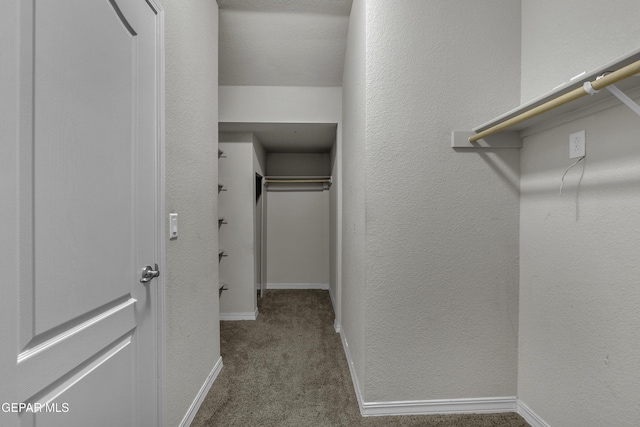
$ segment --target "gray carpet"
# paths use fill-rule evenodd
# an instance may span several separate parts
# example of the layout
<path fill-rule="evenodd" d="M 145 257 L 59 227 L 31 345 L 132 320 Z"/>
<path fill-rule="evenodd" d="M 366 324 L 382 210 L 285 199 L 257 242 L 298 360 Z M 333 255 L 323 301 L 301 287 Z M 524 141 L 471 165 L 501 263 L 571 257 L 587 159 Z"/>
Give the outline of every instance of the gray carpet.
<path fill-rule="evenodd" d="M 357 426 L 526 427 L 527 423 L 518 414 L 427 415 L 423 416 L 361 417 L 347 363 L 339 336 L 333 329 L 334 316 L 328 292 L 317 290 L 269 290 L 266 296 L 259 300 L 259 315 L 256 321 L 221 322 L 221 349 L 224 366 L 195 417 L 191 427 L 254 426 Z"/>

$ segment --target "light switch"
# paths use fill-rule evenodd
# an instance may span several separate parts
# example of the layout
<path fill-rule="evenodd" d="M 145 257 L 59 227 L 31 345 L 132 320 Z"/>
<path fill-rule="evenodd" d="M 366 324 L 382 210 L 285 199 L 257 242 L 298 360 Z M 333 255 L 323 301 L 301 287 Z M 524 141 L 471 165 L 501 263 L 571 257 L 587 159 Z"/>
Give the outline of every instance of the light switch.
<path fill-rule="evenodd" d="M 170 239 L 176 239 L 178 236 L 178 221 L 177 223 L 178 218 L 178 214 L 176 213 L 170 213 L 169 217 L 169 221 Z"/>

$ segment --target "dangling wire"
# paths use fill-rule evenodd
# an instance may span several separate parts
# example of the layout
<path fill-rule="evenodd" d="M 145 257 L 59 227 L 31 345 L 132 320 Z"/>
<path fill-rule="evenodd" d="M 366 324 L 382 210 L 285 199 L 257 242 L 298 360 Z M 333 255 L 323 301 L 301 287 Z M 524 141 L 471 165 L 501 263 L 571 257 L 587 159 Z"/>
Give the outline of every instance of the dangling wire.
<path fill-rule="evenodd" d="M 582 156 L 575 162 L 570 166 L 568 168 L 564 173 L 562 176 L 561 181 L 562 181 L 561 184 L 560 188 L 559 195 L 562 196 L 562 192 L 564 184 L 564 179 L 568 172 L 575 166 L 580 162 L 585 159 L 586 156 Z"/>

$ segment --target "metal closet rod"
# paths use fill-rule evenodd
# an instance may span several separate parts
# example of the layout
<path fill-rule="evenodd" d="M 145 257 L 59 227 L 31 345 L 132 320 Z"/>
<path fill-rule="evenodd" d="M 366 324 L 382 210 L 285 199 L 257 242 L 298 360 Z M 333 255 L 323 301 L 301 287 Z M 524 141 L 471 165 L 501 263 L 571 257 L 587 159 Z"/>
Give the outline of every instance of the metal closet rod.
<path fill-rule="evenodd" d="M 265 183 L 331 183 L 331 179 L 330 178 L 324 179 L 271 179 L 267 178 L 266 180 L 265 178 Z"/>
<path fill-rule="evenodd" d="M 571 91 L 512 118 L 491 127 L 470 137 L 469 141 L 473 143 L 481 139 L 499 132 L 534 117 L 577 99 L 583 96 L 595 92 L 589 92 L 584 87 L 589 85 L 586 83 L 582 86 Z M 634 75 L 640 73 L 640 60 L 619 69 L 589 83 L 593 91 L 598 91 L 609 86 Z"/>

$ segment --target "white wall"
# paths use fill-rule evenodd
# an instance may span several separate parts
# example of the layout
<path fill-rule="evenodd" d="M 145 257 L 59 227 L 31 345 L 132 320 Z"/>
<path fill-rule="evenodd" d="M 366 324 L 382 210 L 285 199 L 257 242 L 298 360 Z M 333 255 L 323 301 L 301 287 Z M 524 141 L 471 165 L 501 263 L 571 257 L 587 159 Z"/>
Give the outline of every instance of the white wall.
<path fill-rule="evenodd" d="M 269 191 L 267 231 L 268 238 L 267 251 L 267 282 L 272 285 L 301 284 L 323 288 L 329 285 L 329 192 L 297 189 L 293 191 L 273 191 Z M 330 153 L 267 153 L 267 167 L 269 176 L 330 176 Z"/>
<path fill-rule="evenodd" d="M 220 249 L 227 251 L 228 255 L 220 260 L 220 282 L 227 284 L 228 290 L 224 291 L 220 299 L 220 311 L 222 316 L 241 313 L 254 313 L 257 306 L 255 287 L 255 233 L 254 229 L 255 219 L 255 187 L 253 135 L 249 133 L 232 135 L 245 142 L 224 142 L 230 140 L 231 134 L 221 134 L 219 148 L 225 152 L 226 158 L 220 158 L 219 169 L 219 180 L 228 189 L 219 193 L 219 216 L 226 218 L 228 224 L 220 225 Z"/>
<path fill-rule="evenodd" d="M 640 348 L 638 308 L 640 304 L 640 289 L 637 285 L 640 275 L 638 225 L 640 218 L 640 197 L 637 190 L 640 177 L 640 123 L 637 116 L 622 105 L 525 138 L 521 156 L 520 311 L 518 397 L 550 426 L 578 425 L 583 426 L 635 426 L 640 418 L 640 373 L 638 359 Z M 610 2 L 605 10 L 596 2 L 523 0 L 522 62 L 523 66 L 522 99 L 526 101 L 583 70 L 594 69 L 636 49 L 640 33 L 640 4 L 633 0 Z M 583 129 L 587 132 L 587 159 L 567 174 L 562 198 L 558 194 L 561 176 L 573 161 L 567 157 L 568 134 Z M 563 25 L 569 20 L 582 23 L 578 25 Z M 532 76 L 542 68 L 541 75 Z"/>
<path fill-rule="evenodd" d="M 345 208 L 343 268 L 345 288 L 352 285 L 356 291 L 345 297 L 343 325 L 348 339 L 364 335 L 364 354 L 355 355 L 360 384 L 366 402 L 509 396 L 516 395 L 518 264 L 518 149 L 487 152 L 454 151 L 450 146 L 450 131 L 468 128 L 519 104 L 520 3 L 511 1 L 475 2 L 464 1 L 430 2 L 372 0 L 366 3 L 366 13 L 357 1 L 352 12 L 366 17 L 366 54 L 363 76 L 362 54 L 349 49 L 344 91 L 346 113 L 344 142 Z M 347 325 L 347 313 L 357 298 L 364 301 L 364 325 L 362 303 L 355 303 L 360 320 Z M 362 35 L 362 24 L 354 27 Z"/>
<path fill-rule="evenodd" d="M 264 149 L 264 148 L 258 139 L 253 134 L 254 159 L 254 171 L 262 175 L 266 175 L 267 167 L 267 154 Z"/>
<path fill-rule="evenodd" d="M 300 9 L 300 2 L 282 1 L 272 2 L 274 6 L 261 7 L 261 1 L 233 3 L 248 10 L 231 10 L 223 7 L 220 14 L 220 60 L 225 66 L 221 67 L 220 82 L 229 85 L 262 84 L 308 86 L 340 86 L 342 72 L 340 58 L 344 53 L 343 37 L 347 30 L 348 2 L 340 1 L 323 2 L 314 4 L 305 1 Z M 254 69 L 260 69 L 260 73 L 256 74 Z M 314 9 L 322 13 L 312 13 Z"/>
<path fill-rule="evenodd" d="M 300 284 L 329 285 L 329 250 L 328 246 L 329 226 L 329 200 L 327 191 L 269 191 L 268 211 L 267 282 L 271 284 Z"/>
<path fill-rule="evenodd" d="M 640 3 L 632 0 L 612 0 L 607 2 L 604 8 L 602 3 L 591 0 L 522 0 L 522 103 L 540 96 L 584 71 L 592 71 L 616 59 L 637 48 L 640 37 L 640 28 L 637 23 L 640 18 Z"/>
<path fill-rule="evenodd" d="M 166 426 L 175 426 L 179 424 L 220 357 L 217 284 L 218 280 L 216 211 L 217 161 L 217 30 L 218 8 L 216 3 L 208 0 L 194 0 L 188 1 L 162 0 L 165 11 L 165 71 L 166 109 L 165 113 L 166 147 L 166 213 L 177 212 L 179 220 L 179 238 L 166 241 Z"/>
<path fill-rule="evenodd" d="M 354 0 L 350 16 L 343 79 L 342 186 L 342 222 L 341 226 L 343 243 L 341 256 L 342 274 L 340 325 L 343 338 L 347 342 L 353 371 L 357 381 L 364 381 L 365 357 L 365 272 L 364 268 L 365 246 L 365 165 L 364 159 L 366 152 L 366 93 L 365 89 L 366 73 L 366 5 L 364 0 Z"/>
<path fill-rule="evenodd" d="M 285 123 L 341 123 L 341 97 L 342 89 L 338 87 L 323 87 L 249 86 L 219 86 L 219 122 L 262 122 Z"/>
<path fill-rule="evenodd" d="M 263 223 L 266 223 L 266 218 L 263 214 L 264 206 L 266 205 L 267 197 L 263 186 L 262 188 L 262 195 L 260 200 L 255 204 L 254 215 L 255 232 L 254 245 L 254 251 L 255 257 L 254 261 L 256 289 L 260 289 L 261 282 L 266 283 L 266 266 L 263 266 L 262 263 L 267 264 L 264 258 L 266 255 L 266 233 L 263 233 Z M 253 134 L 253 147 L 254 155 L 253 159 L 254 173 L 264 177 L 267 170 L 267 155 L 260 141 Z M 256 192 L 257 190 L 254 185 L 254 202 L 256 199 Z"/>
<path fill-rule="evenodd" d="M 331 158 L 329 153 L 267 153 L 267 165 L 270 176 L 327 176 L 331 175 Z"/>
<path fill-rule="evenodd" d="M 336 314 L 335 326 L 339 331 L 340 325 L 340 315 L 341 310 L 338 304 L 339 299 L 336 297 L 340 291 L 340 277 L 338 273 L 340 267 L 339 263 L 341 260 L 341 243 L 338 239 L 338 229 L 342 227 L 338 215 L 338 203 L 341 202 L 337 185 L 332 185 L 329 190 L 329 290 L 333 305 L 334 311 Z M 341 182 L 341 169 L 339 161 L 337 141 L 335 142 L 330 154 L 330 174 L 335 182 Z"/>

